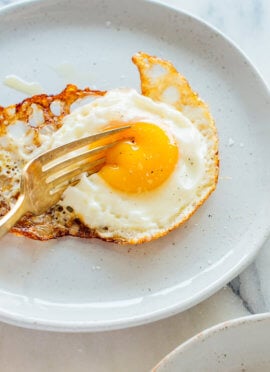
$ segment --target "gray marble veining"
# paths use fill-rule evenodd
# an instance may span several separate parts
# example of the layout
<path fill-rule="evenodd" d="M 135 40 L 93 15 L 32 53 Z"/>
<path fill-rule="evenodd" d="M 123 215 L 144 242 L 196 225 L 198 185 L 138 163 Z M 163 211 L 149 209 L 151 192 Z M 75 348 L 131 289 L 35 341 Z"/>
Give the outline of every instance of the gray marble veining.
<path fill-rule="evenodd" d="M 256 260 L 243 272 L 239 276 L 231 282 L 231 286 L 235 293 L 240 296 L 252 314 L 253 313 L 261 313 L 270 311 L 270 274 L 269 270 L 270 264 L 270 239 L 269 239 L 262 248 Z"/>

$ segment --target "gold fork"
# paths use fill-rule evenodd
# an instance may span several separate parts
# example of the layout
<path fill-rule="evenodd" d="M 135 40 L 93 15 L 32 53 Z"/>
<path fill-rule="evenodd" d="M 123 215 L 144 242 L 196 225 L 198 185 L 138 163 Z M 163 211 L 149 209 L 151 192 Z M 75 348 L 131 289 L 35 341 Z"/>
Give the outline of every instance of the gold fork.
<path fill-rule="evenodd" d="M 113 138 L 113 136 L 131 127 L 125 126 L 103 132 L 71 142 L 44 153 L 27 163 L 22 172 L 20 190 L 20 195 L 15 205 L 5 216 L 0 219 L 0 237 L 7 233 L 16 223 L 22 216 L 29 212 L 35 215 L 39 215 L 43 213 L 58 202 L 66 188 L 70 185 L 75 185 L 78 181 L 78 177 L 81 173 L 86 172 L 90 175 L 99 171 L 104 164 L 105 160 L 105 151 L 121 140 Z M 89 147 L 89 145 L 104 139 L 108 139 L 108 143 L 94 147 Z"/>

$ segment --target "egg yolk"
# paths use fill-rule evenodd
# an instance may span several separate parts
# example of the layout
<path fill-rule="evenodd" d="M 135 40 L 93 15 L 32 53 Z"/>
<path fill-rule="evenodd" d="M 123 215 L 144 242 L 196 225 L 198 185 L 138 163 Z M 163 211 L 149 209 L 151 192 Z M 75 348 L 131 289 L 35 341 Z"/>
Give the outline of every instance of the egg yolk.
<path fill-rule="evenodd" d="M 106 154 L 106 165 L 100 170 L 99 175 L 112 187 L 118 190 L 128 193 L 138 193 L 152 190 L 158 187 L 170 176 L 174 169 L 178 159 L 179 150 L 177 146 L 164 130 L 154 124 L 141 122 L 132 124 L 131 128 L 125 131 L 123 140 L 111 148 Z"/>

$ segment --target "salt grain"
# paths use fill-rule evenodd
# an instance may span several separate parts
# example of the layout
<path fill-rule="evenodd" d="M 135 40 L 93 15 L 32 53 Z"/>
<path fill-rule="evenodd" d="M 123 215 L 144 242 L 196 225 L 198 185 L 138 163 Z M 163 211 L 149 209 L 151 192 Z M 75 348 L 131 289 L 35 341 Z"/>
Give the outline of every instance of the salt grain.
<path fill-rule="evenodd" d="M 101 270 L 101 267 L 97 265 L 98 266 L 93 265 L 95 266 L 92 266 L 92 270 L 95 270 L 93 271 L 97 270 Z"/>
<path fill-rule="evenodd" d="M 231 138 L 229 138 L 228 144 L 230 147 L 234 145 L 234 140 Z"/>

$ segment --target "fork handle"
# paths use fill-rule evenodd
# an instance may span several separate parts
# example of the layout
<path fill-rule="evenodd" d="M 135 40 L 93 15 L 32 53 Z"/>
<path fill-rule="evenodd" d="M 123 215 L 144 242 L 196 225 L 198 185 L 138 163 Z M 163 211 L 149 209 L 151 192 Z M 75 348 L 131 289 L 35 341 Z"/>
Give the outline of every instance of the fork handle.
<path fill-rule="evenodd" d="M 25 207 L 26 205 L 25 200 L 25 196 L 21 195 L 14 206 L 5 216 L 0 219 L 0 237 L 1 237 L 6 234 L 27 211 Z"/>

